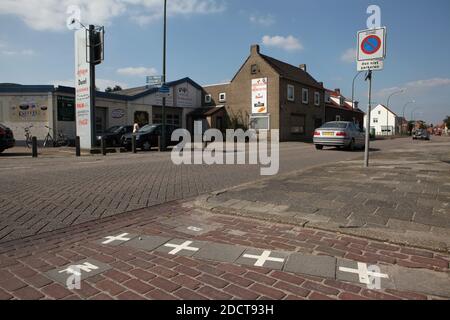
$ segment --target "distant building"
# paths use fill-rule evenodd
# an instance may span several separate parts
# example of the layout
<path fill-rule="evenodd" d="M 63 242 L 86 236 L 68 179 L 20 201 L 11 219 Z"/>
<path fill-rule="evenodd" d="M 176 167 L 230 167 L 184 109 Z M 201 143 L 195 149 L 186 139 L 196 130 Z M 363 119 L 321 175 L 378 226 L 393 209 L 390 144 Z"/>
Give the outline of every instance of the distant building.
<path fill-rule="evenodd" d="M 58 132 L 62 132 L 70 139 L 74 139 L 76 135 L 75 110 L 75 89 L 70 87 L 38 85 L 0 84 L 0 121 L 12 129 L 19 143 L 24 140 L 24 128 L 33 125 L 31 132 L 40 140 L 44 139 L 48 131 L 46 127 L 50 127 L 52 135 L 56 136 Z M 109 93 L 101 92 L 96 93 L 95 123 L 96 133 L 101 133 L 112 126 L 123 125 L 131 125 L 136 122 L 141 125 L 162 123 L 162 98 L 158 93 L 158 89 L 144 86 Z M 187 128 L 187 115 L 202 107 L 203 88 L 189 78 L 185 78 L 177 81 L 169 82 L 170 95 L 167 99 L 167 123 L 182 127 Z"/>
<path fill-rule="evenodd" d="M 371 132 L 375 131 L 375 135 L 380 136 L 392 136 L 398 134 L 400 131 L 400 118 L 393 112 L 384 105 L 379 104 L 372 109 L 370 122 L 370 128 Z M 366 118 L 364 121 L 364 126 L 366 126 Z"/>
<path fill-rule="evenodd" d="M 325 94 L 325 111 L 326 115 L 325 120 L 326 122 L 337 121 L 347 121 L 352 122 L 356 124 L 362 129 L 364 126 L 363 122 L 365 113 L 358 108 L 357 102 L 353 102 L 344 97 L 341 93 L 340 89 L 330 90 L 326 89 Z"/>
<path fill-rule="evenodd" d="M 227 128 L 239 127 L 252 128 L 259 130 L 280 130 L 280 141 L 311 141 L 315 128 L 322 125 L 325 120 L 325 91 L 323 84 L 314 79 L 307 71 L 306 65 L 294 66 L 262 54 L 258 45 L 253 45 L 249 56 L 235 75 L 230 83 L 204 86 L 204 104 L 211 108 L 217 106 L 225 111 Z"/>

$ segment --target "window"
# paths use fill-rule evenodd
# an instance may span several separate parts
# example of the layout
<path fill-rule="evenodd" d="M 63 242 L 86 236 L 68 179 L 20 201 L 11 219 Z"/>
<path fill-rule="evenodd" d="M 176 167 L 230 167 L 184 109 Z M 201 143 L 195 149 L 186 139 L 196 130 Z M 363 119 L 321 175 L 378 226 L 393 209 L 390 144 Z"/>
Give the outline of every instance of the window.
<path fill-rule="evenodd" d="M 292 85 L 288 85 L 287 88 L 287 100 L 289 101 L 293 101 L 291 102 L 295 101 L 295 87 Z"/>
<path fill-rule="evenodd" d="M 153 122 L 151 123 L 156 124 L 162 124 L 162 114 L 154 114 L 153 117 Z"/>
<path fill-rule="evenodd" d="M 309 93 L 308 89 L 303 88 L 302 91 L 302 103 L 304 104 L 308 104 L 309 102 Z"/>
<path fill-rule="evenodd" d="M 250 120 L 250 128 L 256 130 L 268 130 L 270 129 L 269 124 L 269 118 L 268 116 L 262 117 L 251 117 Z"/>
<path fill-rule="evenodd" d="M 211 103 L 212 102 L 212 98 L 211 94 L 207 94 L 206 96 L 205 94 L 205 103 Z"/>
<path fill-rule="evenodd" d="M 381 111 L 378 111 L 378 115 L 381 115 Z"/>
<path fill-rule="evenodd" d="M 226 93 L 220 93 L 219 96 L 219 102 L 226 102 Z"/>
<path fill-rule="evenodd" d="M 341 121 L 341 116 L 340 115 L 336 115 L 336 121 Z"/>
<path fill-rule="evenodd" d="M 373 123 L 378 123 L 378 118 L 373 118 Z"/>
<path fill-rule="evenodd" d="M 331 98 L 330 93 L 326 92 L 325 95 L 325 102 L 327 103 L 331 103 Z"/>
<path fill-rule="evenodd" d="M 259 71 L 258 65 L 257 64 L 253 64 L 251 67 L 251 74 L 257 74 Z"/>
<path fill-rule="evenodd" d="M 320 106 L 320 94 L 319 92 L 315 92 L 314 101 L 315 106 Z"/>

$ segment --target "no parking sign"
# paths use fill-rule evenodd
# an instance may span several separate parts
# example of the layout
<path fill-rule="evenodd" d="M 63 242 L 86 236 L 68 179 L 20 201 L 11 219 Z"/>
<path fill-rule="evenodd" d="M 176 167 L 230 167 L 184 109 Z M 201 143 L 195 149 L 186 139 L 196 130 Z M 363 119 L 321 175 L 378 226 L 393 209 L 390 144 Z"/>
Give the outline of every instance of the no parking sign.
<path fill-rule="evenodd" d="M 380 28 L 376 29 L 365 30 L 358 32 L 358 58 L 357 56 L 359 62 L 363 61 L 376 60 L 383 60 L 386 56 L 386 28 Z"/>

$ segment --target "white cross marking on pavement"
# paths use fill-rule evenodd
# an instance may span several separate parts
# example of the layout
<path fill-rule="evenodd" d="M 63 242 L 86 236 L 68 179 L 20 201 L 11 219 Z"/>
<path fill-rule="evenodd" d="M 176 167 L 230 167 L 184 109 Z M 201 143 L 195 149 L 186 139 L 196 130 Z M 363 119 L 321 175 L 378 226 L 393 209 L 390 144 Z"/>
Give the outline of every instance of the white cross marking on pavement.
<path fill-rule="evenodd" d="M 191 226 L 187 228 L 188 230 L 196 232 L 200 232 L 204 230 L 203 229 L 198 227 Z"/>
<path fill-rule="evenodd" d="M 358 269 L 344 268 L 346 267 L 339 267 L 339 270 L 343 272 L 357 274 L 359 275 L 359 279 L 360 283 L 370 285 L 371 283 L 371 278 L 383 278 L 387 279 L 390 277 L 386 274 L 384 274 L 376 272 L 369 271 L 366 263 L 359 263 L 358 261 Z"/>
<path fill-rule="evenodd" d="M 270 257 L 271 253 L 271 251 L 264 251 L 261 256 L 246 254 L 243 255 L 244 258 L 255 259 L 257 260 L 254 266 L 259 267 L 263 267 L 267 260 L 268 261 L 284 263 L 284 259 L 280 258 L 276 258 Z"/>
<path fill-rule="evenodd" d="M 62 273 L 73 274 L 77 276 L 81 276 L 81 271 L 83 271 L 89 273 L 94 270 L 96 270 L 100 268 L 88 262 L 86 262 L 80 265 L 69 266 L 69 267 L 63 270 L 59 271 L 59 273 Z"/>
<path fill-rule="evenodd" d="M 191 247 L 189 246 L 194 242 L 190 241 L 187 241 L 180 245 L 170 244 L 165 244 L 164 246 L 172 248 L 174 248 L 173 250 L 169 252 L 170 255 L 174 255 L 178 253 L 183 250 L 193 251 L 195 252 L 199 250 L 201 248 Z"/>
<path fill-rule="evenodd" d="M 105 237 L 106 241 L 102 242 L 102 244 L 109 244 L 115 241 L 128 241 L 132 239 L 130 238 L 124 238 L 128 235 L 130 235 L 127 233 L 122 234 L 117 236 L 111 236 Z"/>

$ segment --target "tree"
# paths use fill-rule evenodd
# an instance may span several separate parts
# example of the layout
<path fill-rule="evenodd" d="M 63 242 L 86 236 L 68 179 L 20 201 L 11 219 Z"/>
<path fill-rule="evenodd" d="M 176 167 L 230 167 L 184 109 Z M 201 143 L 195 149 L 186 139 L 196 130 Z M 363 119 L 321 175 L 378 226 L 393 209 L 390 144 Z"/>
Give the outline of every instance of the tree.
<path fill-rule="evenodd" d="M 107 87 L 105 90 L 105 92 L 109 93 L 113 91 L 114 90 L 110 87 Z"/>
<path fill-rule="evenodd" d="M 444 121 L 445 126 L 446 124 L 446 127 L 450 129 L 450 116 L 447 116 L 445 120 Z"/>
<path fill-rule="evenodd" d="M 121 86 L 117 85 L 113 87 L 114 88 L 108 87 L 105 89 L 105 92 L 109 93 L 114 92 L 121 91 L 123 90 Z"/>

